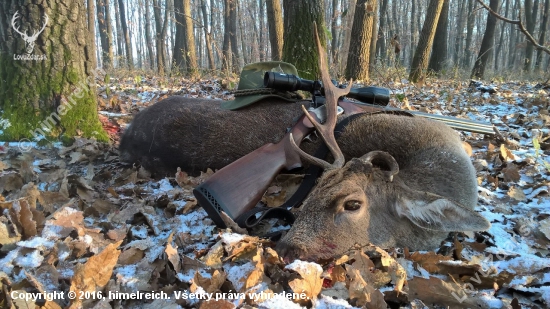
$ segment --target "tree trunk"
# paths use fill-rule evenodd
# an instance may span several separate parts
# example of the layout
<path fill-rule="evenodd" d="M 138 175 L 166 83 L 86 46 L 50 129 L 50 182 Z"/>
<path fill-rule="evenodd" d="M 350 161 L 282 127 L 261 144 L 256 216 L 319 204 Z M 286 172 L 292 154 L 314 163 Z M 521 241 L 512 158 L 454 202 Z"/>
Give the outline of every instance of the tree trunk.
<path fill-rule="evenodd" d="M 259 21 L 260 27 L 258 33 L 259 31 L 259 47 L 258 45 L 259 53 L 259 57 L 261 62 L 266 61 L 267 55 L 266 56 L 267 46 L 265 40 L 266 35 L 264 30 L 265 28 L 265 5 L 266 5 L 265 1 L 260 0 L 259 3 Z"/>
<path fill-rule="evenodd" d="M 457 31 L 455 39 L 455 44 L 453 52 L 453 61 L 455 66 L 458 66 L 461 58 L 461 51 L 463 50 L 464 30 L 464 26 L 466 18 L 465 1 L 460 1 L 458 4 L 458 12 Z"/>
<path fill-rule="evenodd" d="M 431 0 L 428 8 L 426 18 L 422 30 L 418 45 L 416 49 L 411 67 L 411 71 L 409 76 L 409 80 L 415 83 L 424 77 L 425 71 L 427 69 L 430 52 L 432 48 L 434 38 L 438 21 L 442 8 L 444 0 Z"/>
<path fill-rule="evenodd" d="M 35 5 L 23 0 L 3 0 L 0 4 L 0 38 L 0 104 L 1 118 L 11 124 L 0 132 L 0 140 L 18 140 L 29 138 L 37 140 L 46 137 L 74 136 L 95 137 L 105 142 L 108 138 L 98 120 L 95 81 L 103 72 L 93 66 L 95 56 L 94 48 L 91 44 L 91 34 L 87 26 L 86 9 L 84 1 L 56 0 L 44 0 Z M 37 37 L 32 43 L 25 42 L 23 38 L 27 33 L 36 33 Z M 60 7 L 65 12 L 72 12 L 75 14 L 61 14 Z M 14 27 L 9 23 L 15 18 Z"/>
<path fill-rule="evenodd" d="M 378 9 L 378 1 L 375 1 L 374 16 L 372 28 L 371 42 L 370 51 L 369 61 L 369 65 L 374 66 L 376 63 L 376 50 L 378 34 L 378 22 L 379 18 Z"/>
<path fill-rule="evenodd" d="M 174 4 L 176 25 L 176 35 L 173 54 L 173 66 L 183 72 L 185 72 L 194 77 L 198 72 L 198 68 L 195 47 L 195 41 L 193 29 L 193 23 L 191 13 L 191 7 L 190 0 L 175 0 Z"/>
<path fill-rule="evenodd" d="M 540 28 L 539 43 L 539 44 L 544 46 L 545 44 L 546 33 L 548 24 L 548 19 L 550 12 L 550 0 L 545 0 L 544 9 L 542 15 L 542 23 Z M 535 70 L 540 71 L 542 64 L 542 56 L 544 53 L 541 49 L 537 49 L 537 53 L 535 65 Z"/>
<path fill-rule="evenodd" d="M 498 43 L 494 44 L 496 45 L 494 64 L 494 70 L 497 71 L 499 70 L 499 65 L 502 59 L 501 60 L 499 56 L 501 51 L 504 44 L 504 42 L 505 24 L 501 23 L 500 24 L 500 37 Z M 504 16 L 508 16 L 510 0 L 505 0 L 506 2 Z"/>
<path fill-rule="evenodd" d="M 98 23 L 100 34 L 101 48 L 102 52 L 103 66 L 106 69 L 110 69 L 112 64 L 113 54 L 112 30 L 110 9 L 110 5 L 109 0 L 97 0 L 97 11 Z"/>
<path fill-rule="evenodd" d="M 354 44 L 351 44 L 347 60 L 346 73 L 345 75 L 347 79 L 361 80 L 365 82 L 369 80 L 369 68 L 370 50 L 374 17 L 376 13 L 376 0 L 359 0 L 356 7 L 351 35 L 354 39 Z"/>
<path fill-rule="evenodd" d="M 238 0 L 229 0 L 229 38 L 231 43 L 232 59 L 232 69 L 234 73 L 240 73 L 240 56 L 238 43 L 237 36 L 237 14 Z"/>
<path fill-rule="evenodd" d="M 414 19 L 417 13 L 416 10 L 417 3 L 416 5 L 416 0 L 411 0 L 411 6 L 412 4 L 411 11 L 411 50 L 412 51 L 413 46 L 416 46 L 416 44 L 418 36 L 418 31 L 416 28 L 416 23 Z M 413 53 L 411 51 L 411 57 L 410 58 L 411 63 L 412 63 L 413 57 Z"/>
<path fill-rule="evenodd" d="M 344 29 L 342 29 L 341 33 L 344 33 L 344 37 L 342 49 L 340 52 L 340 58 L 347 60 L 349 53 L 349 49 L 352 37 L 351 36 L 351 30 L 353 26 L 353 18 L 355 13 L 355 9 L 357 1 L 355 0 L 351 0 L 347 9 L 347 13 L 344 20 L 342 20 L 342 24 L 344 25 Z M 338 73 L 343 75 L 345 71 L 346 65 L 346 61 L 340 61 L 337 71 Z"/>
<path fill-rule="evenodd" d="M 338 47 L 337 22 L 339 10 L 338 9 L 338 0 L 332 0 L 332 16 L 330 24 L 331 24 L 331 37 L 332 35 L 331 42 L 330 57 L 331 57 L 333 65 L 337 67 L 338 59 L 337 53 L 338 51 Z"/>
<path fill-rule="evenodd" d="M 386 13 L 388 5 L 388 0 L 382 0 L 379 13 L 380 17 L 380 28 L 378 40 L 377 44 L 378 52 L 377 52 L 380 56 L 383 64 L 386 60 L 386 41 L 388 37 L 389 32 L 387 28 L 387 22 Z M 413 1 L 413 9 L 414 7 L 414 0 Z M 411 16 L 414 17 L 414 15 Z M 411 19 L 414 20 L 414 18 Z"/>
<path fill-rule="evenodd" d="M 490 51 L 492 50 L 494 43 L 494 36 L 496 27 L 496 23 L 497 19 L 493 14 L 488 13 L 486 30 L 484 34 L 481 47 L 476 61 L 472 71 L 471 77 L 474 78 L 481 79 L 483 78 L 486 65 L 489 61 L 490 57 Z M 500 0 L 490 0 L 490 7 L 493 11 L 498 13 L 498 9 L 500 4 Z"/>
<path fill-rule="evenodd" d="M 203 27 L 205 36 L 205 40 L 208 56 L 208 60 L 209 68 L 210 70 L 214 70 L 216 68 L 214 60 L 214 55 L 212 49 L 211 35 L 207 27 L 208 23 L 208 19 L 205 0 L 200 0 L 201 2 L 201 7 L 203 22 Z"/>
<path fill-rule="evenodd" d="M 93 48 L 93 53 L 94 57 L 91 58 L 93 68 L 97 67 L 97 57 L 95 57 L 96 53 L 96 44 L 95 23 L 95 16 L 96 12 L 95 5 L 95 1 L 93 0 L 87 0 L 87 7 L 88 23 L 87 27 L 90 34 L 90 47 Z"/>
<path fill-rule="evenodd" d="M 313 23 L 316 22 L 320 38 L 322 45 L 326 47 L 326 40 L 323 29 L 324 21 L 324 12 L 322 2 L 314 0 L 303 0 L 299 1 L 293 0 L 283 0 L 284 13 L 284 28 L 285 38 L 283 48 L 283 61 L 293 63 L 297 69 L 300 77 L 308 79 L 315 79 L 319 76 L 318 71 L 318 54 L 315 41 L 313 34 Z"/>
<path fill-rule="evenodd" d="M 116 30 L 117 54 L 117 67 L 121 67 L 120 62 L 122 61 L 120 60 L 124 55 L 124 49 L 122 41 L 122 30 L 118 2 L 117 0 L 114 0 L 115 15 L 116 21 L 116 26 L 115 24 Z"/>
<path fill-rule="evenodd" d="M 470 48 L 472 43 L 473 29 L 475 25 L 475 17 L 473 9 L 474 7 L 474 0 L 468 0 L 468 11 L 467 28 L 467 32 L 466 36 L 465 47 L 462 62 L 462 67 L 467 68 L 471 67 L 470 66 L 471 56 L 471 52 Z"/>
<path fill-rule="evenodd" d="M 444 3 L 440 15 L 438 22 L 434 39 L 434 46 L 432 54 L 430 60 L 428 68 L 435 72 L 441 72 L 444 67 L 447 60 L 447 46 L 448 32 L 449 10 L 450 0 L 444 0 Z"/>
<path fill-rule="evenodd" d="M 123 36 L 126 53 L 126 58 L 129 70 L 133 70 L 134 67 L 133 62 L 133 56 L 131 42 L 128 27 L 127 25 L 126 12 L 124 5 L 123 0 L 118 0 L 119 4 L 119 8 L 121 25 L 123 33 Z"/>
<path fill-rule="evenodd" d="M 532 0 L 525 0 L 525 10 L 526 30 L 533 35 L 535 28 L 538 10 L 538 0 L 534 0 L 534 5 Z M 534 48 L 533 44 L 527 40 L 526 44 L 525 55 L 523 69 L 525 72 L 529 72 L 531 68 L 531 64 L 533 56 Z"/>
<path fill-rule="evenodd" d="M 226 73 L 230 73 L 232 66 L 231 64 L 232 60 L 231 46 L 230 35 L 230 2 L 233 0 L 224 0 L 224 35 L 222 51 L 223 51 L 222 68 Z"/>
<path fill-rule="evenodd" d="M 166 4 L 165 9 L 165 13 L 164 20 L 162 20 L 161 15 L 161 9 L 158 0 L 153 0 L 153 8 L 155 20 L 156 28 L 156 38 L 157 60 L 158 71 L 162 76 L 166 71 L 166 62 L 165 41 L 167 29 L 168 13 L 168 8 Z"/>
<path fill-rule="evenodd" d="M 155 64 L 153 48 L 152 44 L 153 40 L 151 33 L 151 19 L 150 4 L 150 0 L 145 0 L 145 38 L 146 42 L 150 68 L 154 70 Z"/>

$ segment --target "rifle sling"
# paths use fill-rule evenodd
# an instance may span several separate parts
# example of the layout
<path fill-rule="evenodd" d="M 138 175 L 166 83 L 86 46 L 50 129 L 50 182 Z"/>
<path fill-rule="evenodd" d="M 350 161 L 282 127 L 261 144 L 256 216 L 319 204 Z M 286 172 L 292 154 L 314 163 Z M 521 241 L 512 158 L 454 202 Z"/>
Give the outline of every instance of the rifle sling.
<path fill-rule="evenodd" d="M 298 207 L 307 196 L 315 185 L 317 179 L 323 172 L 322 168 L 314 165 L 310 165 L 306 172 L 303 180 L 299 187 L 292 197 L 279 207 L 255 207 L 241 214 L 235 221 L 239 226 L 249 229 L 253 228 L 265 220 L 275 218 L 282 220 L 291 225 L 295 222 L 295 215 L 289 209 Z M 382 113 L 387 114 L 395 114 L 413 116 L 409 113 L 400 111 L 381 111 L 372 113 L 357 113 L 349 116 L 340 121 L 335 128 L 335 137 L 338 138 L 344 131 L 347 125 L 356 119 L 362 116 Z M 330 150 L 323 142 L 313 155 L 318 158 L 325 159 Z M 260 235 L 275 240 L 281 236 L 281 231 Z M 258 216 L 256 215 L 262 213 Z"/>

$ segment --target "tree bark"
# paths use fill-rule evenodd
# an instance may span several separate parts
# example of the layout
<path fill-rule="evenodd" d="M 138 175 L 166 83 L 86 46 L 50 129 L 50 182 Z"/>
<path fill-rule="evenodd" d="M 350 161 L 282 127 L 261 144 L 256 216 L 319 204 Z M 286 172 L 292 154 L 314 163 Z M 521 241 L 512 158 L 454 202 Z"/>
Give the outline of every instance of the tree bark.
<path fill-rule="evenodd" d="M 285 38 L 283 48 L 283 61 L 293 63 L 296 67 L 301 78 L 315 79 L 319 76 L 318 71 L 318 54 L 315 41 L 313 34 L 313 23 L 316 22 L 320 38 L 322 45 L 326 47 L 326 40 L 323 29 L 324 21 L 324 12 L 322 2 L 314 0 L 303 0 L 299 1 L 293 0 L 283 0 L 284 16 L 284 28 Z"/>
<path fill-rule="evenodd" d="M 428 8 L 426 18 L 422 30 L 418 45 L 416 49 L 411 67 L 411 71 L 409 75 L 409 80 L 415 83 L 424 77 L 425 71 L 427 69 L 429 57 L 432 47 L 439 16 L 441 12 L 444 0 L 431 0 Z"/>
<path fill-rule="evenodd" d="M 383 63 L 386 61 L 386 43 L 388 36 L 389 32 L 387 28 L 387 22 L 386 13 L 388 5 L 388 0 L 382 0 L 379 13 L 380 17 L 380 28 L 378 40 L 377 45 L 378 52 Z M 414 20 L 414 13 L 412 16 L 412 20 Z M 414 0 L 413 1 L 413 9 L 414 7 Z M 410 22 L 413 23 L 413 21 Z"/>
<path fill-rule="evenodd" d="M 145 37 L 147 44 L 147 51 L 149 60 L 149 64 L 151 69 L 154 69 L 155 65 L 155 59 L 153 49 L 153 44 L 152 46 L 153 39 L 151 33 L 151 19 L 150 4 L 150 0 L 145 0 Z"/>
<path fill-rule="evenodd" d="M 471 52 L 470 48 L 472 43 L 473 29 L 475 25 L 475 16 L 473 11 L 474 5 L 473 0 L 468 0 L 468 11 L 467 28 L 467 32 L 466 36 L 465 47 L 462 62 L 462 67 L 466 68 L 470 67 L 471 56 Z"/>
<path fill-rule="evenodd" d="M 176 24 L 176 35 L 173 54 L 173 66 L 181 72 L 185 72 L 194 77 L 198 72 L 198 68 L 195 47 L 195 41 L 193 29 L 193 23 L 191 15 L 191 7 L 190 0 L 175 0 L 174 4 Z"/>
<path fill-rule="evenodd" d="M 379 7 L 378 1 L 375 1 L 374 16 L 372 28 L 371 43 L 370 49 L 369 64 L 370 65 L 372 66 L 376 64 L 376 50 L 378 34 L 378 28 L 379 30 L 378 23 L 379 18 L 378 9 L 378 5 Z"/>
<path fill-rule="evenodd" d="M 437 26 L 435 35 L 434 40 L 435 45 L 432 52 L 428 69 L 440 73 L 444 67 L 447 60 L 447 48 L 448 32 L 449 10 L 450 0 L 444 0 L 443 6 L 440 15 Z"/>
<path fill-rule="evenodd" d="M 124 5 L 123 0 L 118 0 L 119 6 L 120 18 L 123 35 L 124 42 L 126 53 L 126 57 L 128 68 L 132 71 L 134 67 L 133 60 L 133 56 L 131 42 L 128 27 L 127 25 L 126 12 Z"/>
<path fill-rule="evenodd" d="M 165 40 L 167 31 L 168 13 L 168 9 L 166 5 L 165 9 L 165 13 L 164 20 L 162 20 L 161 13 L 161 8 L 159 4 L 158 0 L 153 0 L 153 8 L 155 20 L 156 28 L 156 43 L 157 61 L 157 65 L 158 71 L 162 76 L 166 71 L 166 61 L 165 44 Z"/>
<path fill-rule="evenodd" d="M 91 45 L 91 34 L 87 26 L 86 9 L 84 1 L 56 0 L 44 0 L 37 3 L 21 0 L 5 0 L 0 3 L 0 38 L 0 102 L 1 118 L 12 124 L 0 132 L 0 140 L 20 140 L 26 138 L 37 140 L 46 137 L 74 136 L 95 137 L 105 142 L 108 138 L 98 119 L 95 83 L 103 72 L 93 66 L 95 56 L 94 49 Z M 26 45 L 21 33 L 32 33 L 36 31 L 37 37 L 33 44 Z M 18 17 L 14 19 L 15 28 L 10 24 L 17 11 Z"/>
<path fill-rule="evenodd" d="M 540 29 L 539 42 L 540 45 L 545 45 L 545 41 L 547 28 L 548 24 L 548 19 L 550 12 L 550 0 L 545 0 L 544 9 L 543 11 L 542 22 Z M 535 70 L 540 71 L 542 64 L 542 56 L 544 53 L 541 49 L 537 49 L 537 53 L 535 65 Z"/>
<path fill-rule="evenodd" d="M 120 60 L 124 55 L 124 50 L 122 38 L 123 37 L 121 23 L 120 19 L 121 19 L 120 15 L 119 11 L 120 12 L 117 0 L 114 0 L 115 16 L 116 21 L 115 23 L 116 31 L 117 53 L 117 67 L 121 67 L 120 62 L 122 61 Z"/>
<path fill-rule="evenodd" d="M 466 12 L 465 8 L 466 2 L 461 0 L 458 5 L 458 18 L 457 31 L 455 39 L 454 54 L 453 53 L 454 64 L 458 66 L 461 58 L 461 51 L 463 50 L 464 32 L 464 26 L 466 18 Z"/>
<path fill-rule="evenodd" d="M 214 70 L 216 68 L 214 60 L 214 55 L 212 49 L 212 41 L 210 32 L 209 32 L 207 27 L 208 23 L 208 19 L 205 0 L 200 0 L 201 2 L 201 7 L 203 22 L 203 27 L 205 36 L 205 40 L 208 56 L 208 60 L 209 68 L 210 70 Z"/>
<path fill-rule="evenodd" d="M 359 0 L 355 9 L 354 20 L 351 35 L 354 39 L 354 44 L 350 44 L 350 50 L 348 54 L 345 78 L 365 81 L 365 82 L 369 80 L 369 67 L 370 51 L 372 36 L 372 31 L 374 16 L 376 13 L 376 0 Z"/>
<path fill-rule="evenodd" d="M 92 57 L 92 65 L 94 68 L 97 67 L 97 58 L 95 57 L 96 51 L 96 44 L 95 23 L 95 17 L 96 13 L 95 2 L 94 0 L 87 0 L 87 4 L 88 24 L 88 29 L 90 33 L 90 47 L 94 49 L 93 50 L 94 57 Z"/>
<path fill-rule="evenodd" d="M 493 14 L 488 13 L 486 30 L 484 34 L 481 47 L 476 61 L 472 71 L 471 77 L 474 78 L 481 79 L 483 78 L 486 65 L 489 61 L 490 57 L 490 51 L 492 50 L 494 43 L 494 36 L 496 27 L 496 23 L 497 19 Z M 498 12 L 498 9 L 500 4 L 500 0 L 490 0 L 490 7 L 494 12 Z"/>
<path fill-rule="evenodd" d="M 224 8 L 223 12 L 224 20 L 224 35 L 222 51 L 223 51 L 222 68 L 226 73 L 230 72 L 232 67 L 231 63 L 232 63 L 231 43 L 230 36 L 230 0 L 224 0 Z"/>
<path fill-rule="evenodd" d="M 106 69 L 110 69 L 112 65 L 113 54 L 112 27 L 111 22 L 110 5 L 109 0 L 97 0 L 97 9 L 98 23 L 100 34 L 101 47 L 102 53 L 103 67 Z"/>
<path fill-rule="evenodd" d="M 266 3 L 264 1 L 260 0 L 259 3 L 259 20 L 260 28 L 258 32 L 259 32 L 259 57 L 261 62 L 266 61 L 267 55 L 266 56 L 267 46 L 265 40 L 266 35 L 264 30 L 265 28 L 265 7 Z"/>
<path fill-rule="evenodd" d="M 232 60 L 232 69 L 234 73 L 240 73 L 240 56 L 238 43 L 237 36 L 237 14 L 238 0 L 229 0 L 229 38 L 231 42 Z"/>
<path fill-rule="evenodd" d="M 538 0 L 532 1 L 534 0 L 525 0 L 525 9 L 526 29 L 529 33 L 533 34 L 535 28 L 538 10 Z M 523 69 L 525 72 L 529 72 L 531 68 L 532 60 L 533 56 L 534 48 L 533 44 L 527 40 L 526 44 L 524 61 Z"/>
<path fill-rule="evenodd" d="M 500 37 L 498 43 L 496 43 L 495 57 L 494 62 L 494 71 L 498 71 L 501 60 L 499 56 L 501 51 L 504 44 L 504 42 L 505 24 L 501 24 L 500 27 Z M 505 10 L 504 16 L 508 16 L 509 6 L 511 0 L 504 0 L 506 1 Z"/>

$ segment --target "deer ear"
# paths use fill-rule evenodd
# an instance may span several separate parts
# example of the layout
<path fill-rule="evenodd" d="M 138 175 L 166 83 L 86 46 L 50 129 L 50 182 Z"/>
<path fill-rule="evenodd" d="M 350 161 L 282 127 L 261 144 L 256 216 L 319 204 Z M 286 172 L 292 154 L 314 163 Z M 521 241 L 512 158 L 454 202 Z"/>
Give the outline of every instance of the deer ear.
<path fill-rule="evenodd" d="M 476 212 L 461 205 L 455 202 L 438 195 L 426 192 L 415 191 L 407 188 L 407 192 L 398 199 L 395 206 L 397 213 L 400 217 L 405 217 L 418 226 L 425 229 L 449 232 L 456 231 L 481 231 L 489 229 L 491 225 L 485 218 Z"/>

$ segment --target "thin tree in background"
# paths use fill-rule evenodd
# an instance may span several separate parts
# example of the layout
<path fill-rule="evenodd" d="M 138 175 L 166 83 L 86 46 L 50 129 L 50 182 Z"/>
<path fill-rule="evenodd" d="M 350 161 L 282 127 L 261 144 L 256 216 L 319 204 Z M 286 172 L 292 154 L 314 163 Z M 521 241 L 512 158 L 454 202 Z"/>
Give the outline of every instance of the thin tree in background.
<path fill-rule="evenodd" d="M 313 25 L 315 21 L 319 28 L 320 38 L 323 46 L 326 48 L 326 41 L 324 33 L 324 12 L 322 2 L 314 0 L 303 0 L 299 1 L 293 0 L 283 0 L 284 13 L 284 34 L 285 36 L 283 48 L 283 61 L 293 63 L 296 67 L 300 76 L 309 79 L 316 79 L 318 76 L 318 54 L 316 50 L 316 45 L 313 34 Z"/>
<path fill-rule="evenodd" d="M 212 42 L 211 33 L 209 32 L 207 27 L 208 23 L 208 17 L 205 0 L 200 0 L 201 6 L 201 10 L 203 21 L 203 27 L 205 36 L 205 40 L 206 48 L 207 48 L 209 69 L 213 70 L 216 68 L 214 60 L 214 55 L 212 49 Z"/>
<path fill-rule="evenodd" d="M 153 0 L 153 9 L 156 27 L 156 40 L 157 63 L 157 67 L 158 71 L 162 76 L 166 71 L 166 61 L 165 44 L 165 40 L 167 33 L 168 15 L 169 11 L 166 5 L 165 10 L 165 15 L 163 20 L 161 14 L 161 8 L 158 0 Z"/>
<path fill-rule="evenodd" d="M 472 43 L 473 31 L 475 24 L 475 17 L 473 7 L 474 9 L 474 0 L 468 0 L 468 15 L 466 28 L 467 28 L 466 40 L 465 41 L 463 57 L 461 63 L 462 67 L 466 68 L 470 67 L 471 55 L 471 50 L 470 50 Z"/>
<path fill-rule="evenodd" d="M 370 43 L 371 44 L 370 48 L 369 65 L 372 66 L 376 64 L 376 51 L 378 32 L 379 27 L 378 26 L 379 15 L 378 12 L 378 5 L 379 7 L 378 1 L 375 1 L 374 15 L 373 24 L 371 28 L 372 29 L 372 33 Z"/>
<path fill-rule="evenodd" d="M 435 72 L 441 72 L 447 60 L 447 51 L 448 29 L 448 19 L 450 0 L 444 0 L 443 6 L 440 15 L 438 22 L 434 39 L 434 45 L 429 64 L 428 69 Z"/>
<path fill-rule="evenodd" d="M 113 55 L 114 57 L 113 46 L 113 39 L 111 19 L 110 8 L 110 0 L 97 0 L 96 6 L 97 10 L 97 17 L 101 46 L 103 66 L 106 69 L 110 69 L 112 65 Z"/>
<path fill-rule="evenodd" d="M 496 27 L 496 17 L 489 13 L 488 13 L 486 30 L 484 34 L 482 44 L 477 58 L 471 74 L 472 78 L 482 79 L 484 75 L 486 65 L 489 61 L 490 57 L 490 51 L 493 47 L 494 43 L 494 38 Z M 498 12 L 498 9 L 500 4 L 500 0 L 490 0 L 490 7 L 494 12 Z"/>
<path fill-rule="evenodd" d="M 354 44 L 351 44 L 347 60 L 346 73 L 345 75 L 347 79 L 353 78 L 357 80 L 368 81 L 369 79 L 369 67 L 370 51 L 372 35 L 372 29 L 374 20 L 374 16 L 376 13 L 376 0 L 359 0 L 356 7 L 353 25 L 351 35 L 354 39 Z"/>
<path fill-rule="evenodd" d="M 195 47 L 195 41 L 193 29 L 193 23 L 191 13 L 191 7 L 190 0 L 175 0 L 174 4 L 176 24 L 176 35 L 173 56 L 174 60 L 173 65 L 181 71 L 189 73 L 193 76 L 198 72 L 198 68 Z"/>
<path fill-rule="evenodd" d="M 94 51 L 96 50 L 96 44 L 95 23 L 95 19 L 96 11 L 95 4 L 94 0 L 87 0 L 87 6 L 88 26 L 88 30 L 90 33 L 90 44 Z M 97 58 L 95 57 L 91 57 L 92 65 L 94 68 L 97 67 Z"/>
<path fill-rule="evenodd" d="M 155 65 L 155 60 L 153 49 L 153 43 L 152 45 L 153 39 L 151 33 L 151 17 L 150 4 L 150 0 L 145 0 L 145 37 L 149 62 L 150 69 L 154 69 Z"/>
<path fill-rule="evenodd" d="M 389 35 L 387 29 L 387 17 L 386 19 L 387 14 L 388 0 L 382 0 L 379 11 L 380 18 L 380 22 L 377 46 L 378 51 L 377 53 L 384 62 L 386 58 L 386 49 L 387 49 L 386 45 Z M 414 0 L 413 1 L 413 9 L 414 7 Z"/>
<path fill-rule="evenodd" d="M 222 68 L 227 72 L 231 71 L 235 73 L 239 72 L 239 58 L 237 36 L 237 0 L 224 0 L 224 29 L 223 51 Z"/>
<path fill-rule="evenodd" d="M 526 28 L 527 32 L 533 34 L 535 28 L 538 10 L 538 6 L 539 0 L 531 1 L 533 0 L 525 0 L 525 12 Z M 532 43 L 528 41 L 525 49 L 525 53 L 523 69 L 525 72 L 529 72 L 531 68 L 532 61 L 534 49 L 534 47 Z"/>
<path fill-rule="evenodd" d="M 132 71 L 134 67 L 133 64 L 133 60 L 132 45 L 130 40 L 129 29 L 128 31 L 126 12 L 124 5 L 123 0 L 118 0 L 121 25 L 123 33 L 123 39 L 126 52 L 126 57 L 128 68 Z"/>
<path fill-rule="evenodd" d="M 548 20 L 550 12 L 550 0 L 545 0 L 544 7 L 542 14 L 542 21 L 540 29 L 539 42 L 540 46 L 545 44 L 546 33 L 548 24 Z M 542 64 L 542 57 L 543 53 L 544 53 L 542 49 L 537 49 L 537 52 L 535 64 L 535 70 L 540 71 Z"/>
<path fill-rule="evenodd" d="M 430 0 L 425 20 L 419 42 L 415 52 L 409 76 L 409 80 L 416 83 L 422 78 L 423 78 L 428 65 L 429 56 L 431 51 L 435 34 L 438 21 L 443 5 L 443 0 Z"/>

